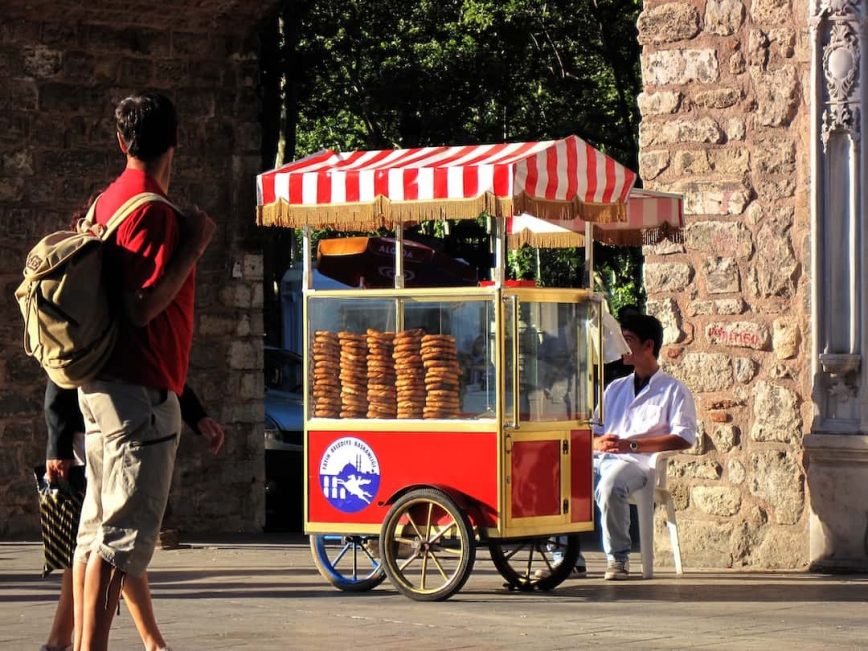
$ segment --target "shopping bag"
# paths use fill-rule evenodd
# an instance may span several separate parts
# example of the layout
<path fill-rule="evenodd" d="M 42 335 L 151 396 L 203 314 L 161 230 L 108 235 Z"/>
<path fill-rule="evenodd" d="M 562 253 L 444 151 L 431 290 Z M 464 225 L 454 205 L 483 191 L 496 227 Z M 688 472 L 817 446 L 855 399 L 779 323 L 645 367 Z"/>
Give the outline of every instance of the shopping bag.
<path fill-rule="evenodd" d="M 78 527 L 86 485 L 83 466 L 74 466 L 70 469 L 67 480 L 60 480 L 50 485 L 45 476 L 45 465 L 37 465 L 34 469 L 39 500 L 41 527 L 44 552 L 43 578 L 54 570 L 62 570 L 72 566 Z"/>

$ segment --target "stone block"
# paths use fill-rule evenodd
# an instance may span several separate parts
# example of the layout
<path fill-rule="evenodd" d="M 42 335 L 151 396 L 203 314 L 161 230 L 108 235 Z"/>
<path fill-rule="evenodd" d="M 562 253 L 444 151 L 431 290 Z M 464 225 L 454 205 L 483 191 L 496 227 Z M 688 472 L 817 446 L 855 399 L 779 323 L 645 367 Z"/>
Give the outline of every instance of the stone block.
<path fill-rule="evenodd" d="M 800 520 L 804 507 L 804 478 L 801 467 L 786 451 L 769 450 L 750 454 L 750 470 L 748 484 L 751 494 L 763 500 L 772 507 L 772 516 L 775 523 L 782 524 L 795 524 Z"/>
<path fill-rule="evenodd" d="M 663 345 L 667 345 L 677 343 L 684 338 L 684 333 L 681 327 L 681 314 L 676 301 L 670 298 L 658 300 L 648 300 L 646 306 L 646 310 L 648 314 L 654 316 L 660 321 L 663 326 Z"/>
<path fill-rule="evenodd" d="M 720 109 L 732 107 L 740 100 L 741 94 L 739 90 L 732 88 L 718 88 L 697 93 L 693 98 L 695 105 L 701 108 L 708 109 Z"/>
<path fill-rule="evenodd" d="M 744 17 L 744 5 L 738 0 L 708 0 L 706 3 L 704 19 L 704 31 L 708 33 L 723 36 L 729 36 L 735 33 L 741 27 Z"/>
<path fill-rule="evenodd" d="M 260 254 L 244 254 L 242 262 L 242 274 L 245 279 L 250 280 L 262 280 L 263 276 L 263 256 Z"/>
<path fill-rule="evenodd" d="M 641 55 L 642 76 L 645 84 L 661 86 L 669 84 L 712 83 L 719 79 L 719 67 L 716 50 L 711 48 L 705 49 L 660 50 Z"/>
<path fill-rule="evenodd" d="M 229 368 L 239 370 L 258 370 L 263 368 L 263 353 L 261 341 L 236 341 L 231 342 L 229 347 L 228 364 Z"/>
<path fill-rule="evenodd" d="M 741 51 L 737 51 L 731 55 L 728 61 L 728 67 L 731 74 L 736 76 L 745 72 L 746 68 L 746 63 L 744 55 Z"/>
<path fill-rule="evenodd" d="M 768 202 L 774 202 L 795 196 L 796 186 L 794 179 L 788 179 L 776 180 L 759 177 L 757 176 L 755 186 L 758 199 Z"/>
<path fill-rule="evenodd" d="M 727 463 L 727 478 L 729 482 L 735 485 L 741 485 L 745 480 L 747 475 L 744 465 L 738 459 L 730 459 Z"/>
<path fill-rule="evenodd" d="M 773 348 L 775 355 L 778 359 L 787 359 L 795 357 L 798 353 L 800 336 L 798 325 L 793 321 L 789 319 L 779 318 L 774 321 L 773 326 Z"/>
<path fill-rule="evenodd" d="M 264 386 L 263 375 L 259 372 L 253 373 L 246 373 L 241 376 L 241 383 L 240 398 L 243 400 L 259 400 L 263 398 L 264 394 Z"/>
<path fill-rule="evenodd" d="M 740 258 L 747 258 L 753 250 L 750 231 L 740 222 L 704 221 L 696 221 L 689 224 L 685 230 L 685 242 L 689 250 L 714 255 L 724 254 Z"/>
<path fill-rule="evenodd" d="M 707 150 L 683 150 L 674 152 L 673 161 L 674 171 L 676 175 L 680 176 L 687 175 L 700 175 L 707 174 L 711 169 L 709 163 Z"/>
<path fill-rule="evenodd" d="M 670 459 L 667 471 L 667 476 L 676 479 L 694 479 L 715 480 L 719 479 L 722 473 L 722 469 L 719 463 L 709 460 L 690 460 Z"/>
<path fill-rule="evenodd" d="M 741 180 L 737 181 L 720 180 L 703 182 L 690 181 L 679 184 L 677 190 L 684 195 L 685 207 L 685 213 L 689 215 L 719 215 L 724 216 L 741 214 L 744 210 L 751 198 L 751 193 Z"/>
<path fill-rule="evenodd" d="M 0 110 L 4 111 L 31 111 L 36 110 L 39 102 L 39 89 L 36 83 L 30 80 L 13 78 L 4 80 L 3 84 L 0 84 Z"/>
<path fill-rule="evenodd" d="M 670 163 L 670 156 L 669 152 L 663 151 L 655 151 L 653 152 L 644 152 L 639 154 L 639 168 L 641 178 L 647 181 L 656 178 L 662 172 L 668 168 Z"/>
<path fill-rule="evenodd" d="M 710 344 L 763 350 L 767 348 L 770 338 L 768 329 L 764 324 L 747 321 L 739 322 L 718 322 L 707 325 L 705 330 L 706 338 Z"/>
<path fill-rule="evenodd" d="M 653 93 L 641 92 L 637 98 L 637 101 L 640 112 L 643 116 L 676 113 L 679 109 L 682 98 L 681 92 L 676 91 L 661 91 Z"/>
<path fill-rule="evenodd" d="M 795 171 L 795 142 L 789 138 L 767 138 L 758 144 L 754 151 L 755 171 L 760 175 L 793 175 Z"/>
<path fill-rule="evenodd" d="M 693 5 L 683 2 L 670 2 L 663 4 L 646 8 L 640 13 L 637 23 L 640 44 L 658 44 L 690 39 L 700 32 L 700 19 L 698 11 Z"/>
<path fill-rule="evenodd" d="M 746 304 L 742 298 L 733 298 L 729 299 L 722 299 L 714 301 L 715 312 L 720 315 L 735 315 L 742 314 L 745 310 Z"/>
<path fill-rule="evenodd" d="M 678 518 L 679 535 L 681 543 L 683 560 L 685 567 L 730 567 L 732 563 L 732 555 L 731 551 L 734 526 L 732 522 L 689 518 L 682 514 Z"/>
<path fill-rule="evenodd" d="M 643 255 L 647 258 L 651 256 L 663 256 L 686 252 L 683 242 L 673 242 L 667 239 L 666 239 L 654 245 L 646 245 L 642 247 Z"/>
<path fill-rule="evenodd" d="M 705 117 L 694 120 L 675 120 L 659 123 L 644 121 L 640 124 L 640 147 L 646 148 L 655 146 L 690 143 L 720 144 L 724 139 L 724 134 L 715 120 L 709 117 Z"/>
<path fill-rule="evenodd" d="M 702 300 L 693 300 L 688 303 L 686 309 L 687 316 L 700 316 L 713 314 L 714 310 L 714 304 L 712 301 Z"/>
<path fill-rule="evenodd" d="M 734 382 L 732 360 L 728 354 L 691 352 L 684 355 L 680 364 L 672 365 L 670 371 L 673 375 L 682 381 L 693 391 L 698 393 L 722 391 L 730 388 Z"/>
<path fill-rule="evenodd" d="M 231 316 L 220 315 L 209 313 L 203 313 L 199 316 L 197 334 L 204 336 L 229 336 L 234 333 L 237 323 L 237 319 Z"/>
<path fill-rule="evenodd" d="M 802 422 L 799 410 L 800 401 L 795 392 L 782 386 L 763 381 L 759 381 L 754 389 L 753 415 L 754 419 L 750 434 L 751 440 L 764 442 L 771 441 L 798 444 L 802 438 Z"/>
<path fill-rule="evenodd" d="M 790 298 L 795 295 L 795 281 L 799 267 L 792 248 L 789 232 L 792 225 L 792 218 L 783 213 L 779 213 L 772 217 L 764 217 L 756 236 L 756 254 L 753 266 L 748 270 L 749 286 L 754 295 L 763 298 L 775 297 Z"/>
<path fill-rule="evenodd" d="M 650 294 L 661 292 L 681 292 L 688 286 L 692 278 L 693 269 L 687 263 L 652 263 L 644 265 L 643 271 L 645 290 Z"/>
<path fill-rule="evenodd" d="M 730 258 L 711 258 L 703 261 L 703 268 L 706 280 L 706 291 L 710 294 L 734 293 L 740 291 L 740 283 L 738 266 L 734 259 Z"/>
<path fill-rule="evenodd" d="M 750 7 L 750 17 L 755 24 L 762 25 L 766 25 L 775 27 L 788 22 L 792 19 L 792 10 L 790 0 L 752 0 Z"/>
<path fill-rule="evenodd" d="M 741 141 L 745 139 L 746 131 L 746 126 L 743 119 L 734 117 L 727 120 L 724 125 L 724 132 L 728 141 Z"/>
<path fill-rule="evenodd" d="M 759 125 L 775 127 L 789 125 L 795 115 L 800 99 L 800 88 L 796 69 L 792 66 L 787 65 L 777 70 L 762 74 L 758 73 L 753 75 L 754 81 L 754 87 L 757 103 L 756 119 Z"/>
<path fill-rule="evenodd" d="M 732 424 L 724 424 L 715 428 L 712 434 L 712 440 L 716 449 L 722 452 L 726 453 L 732 450 L 739 442 L 740 431 L 738 427 Z"/>
<path fill-rule="evenodd" d="M 791 526 L 786 527 L 778 526 L 769 527 L 761 544 L 753 549 L 752 564 L 761 567 L 771 569 L 785 569 L 790 570 L 804 568 L 808 565 L 809 552 L 808 547 L 808 539 L 803 528 Z"/>
<path fill-rule="evenodd" d="M 738 176 L 749 173 L 751 166 L 751 161 L 749 149 L 742 147 L 725 147 L 725 148 L 709 150 L 708 154 L 710 169 L 715 172 L 723 175 Z"/>
<path fill-rule="evenodd" d="M 741 495 L 739 489 L 722 486 L 694 486 L 691 490 L 691 502 L 702 511 L 711 515 L 726 516 L 732 516 L 738 513 L 741 503 Z"/>
<path fill-rule="evenodd" d="M 43 45 L 37 45 L 23 48 L 23 71 L 25 76 L 45 79 L 53 77 L 59 73 L 63 66 L 63 52 L 59 50 L 46 47 Z"/>

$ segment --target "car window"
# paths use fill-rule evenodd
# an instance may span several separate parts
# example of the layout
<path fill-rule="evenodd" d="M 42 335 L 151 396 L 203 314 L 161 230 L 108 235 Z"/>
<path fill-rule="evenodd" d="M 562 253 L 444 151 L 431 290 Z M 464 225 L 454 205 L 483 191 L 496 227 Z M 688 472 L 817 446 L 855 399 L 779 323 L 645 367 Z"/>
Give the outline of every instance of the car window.
<path fill-rule="evenodd" d="M 288 351 L 277 349 L 265 349 L 264 361 L 265 371 L 265 386 L 267 390 L 276 390 L 288 392 L 302 392 L 302 373 L 301 358 Z"/>

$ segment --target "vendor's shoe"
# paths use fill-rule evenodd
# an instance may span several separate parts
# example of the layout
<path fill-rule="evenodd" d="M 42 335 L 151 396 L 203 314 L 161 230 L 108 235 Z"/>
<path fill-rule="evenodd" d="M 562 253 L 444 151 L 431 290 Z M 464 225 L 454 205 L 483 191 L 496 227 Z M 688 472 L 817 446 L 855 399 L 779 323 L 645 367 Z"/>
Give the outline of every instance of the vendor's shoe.
<path fill-rule="evenodd" d="M 607 566 L 604 577 L 605 580 L 625 580 L 629 578 L 628 561 L 609 560 Z"/>

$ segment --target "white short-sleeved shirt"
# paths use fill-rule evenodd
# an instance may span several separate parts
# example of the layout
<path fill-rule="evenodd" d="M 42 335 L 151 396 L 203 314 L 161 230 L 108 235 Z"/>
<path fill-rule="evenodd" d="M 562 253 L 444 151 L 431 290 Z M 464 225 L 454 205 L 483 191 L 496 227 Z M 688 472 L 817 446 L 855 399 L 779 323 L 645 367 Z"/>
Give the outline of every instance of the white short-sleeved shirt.
<path fill-rule="evenodd" d="M 696 411 L 692 395 L 682 383 L 659 369 L 637 395 L 634 395 L 634 374 L 614 381 L 604 391 L 604 423 L 594 425 L 594 434 L 613 433 L 626 439 L 673 434 L 681 437 L 691 444 L 695 443 L 697 424 Z M 651 454 L 638 454 L 626 453 L 617 455 L 618 458 L 639 463 L 646 468 L 650 467 Z"/>

